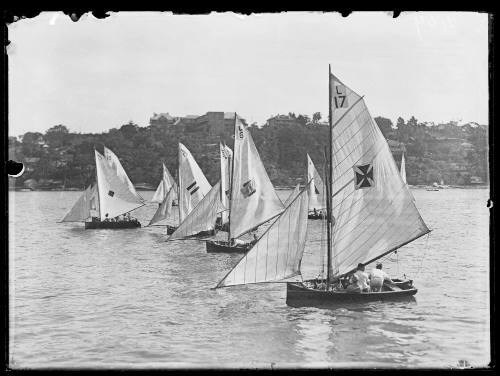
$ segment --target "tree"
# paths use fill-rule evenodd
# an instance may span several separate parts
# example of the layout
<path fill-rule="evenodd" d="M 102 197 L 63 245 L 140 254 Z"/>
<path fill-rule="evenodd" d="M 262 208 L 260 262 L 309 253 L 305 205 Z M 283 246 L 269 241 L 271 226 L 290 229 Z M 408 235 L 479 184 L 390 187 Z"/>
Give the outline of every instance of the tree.
<path fill-rule="evenodd" d="M 392 133 L 393 129 L 393 124 L 391 120 L 383 117 L 376 117 L 374 119 L 377 124 L 382 132 L 385 138 L 387 139 L 389 134 Z"/>
<path fill-rule="evenodd" d="M 67 127 L 61 124 L 59 124 L 48 129 L 45 134 L 45 139 L 49 146 L 57 148 L 58 147 L 64 146 L 67 142 L 69 138 L 68 137 L 69 131 Z"/>
<path fill-rule="evenodd" d="M 321 113 L 319 112 L 315 112 L 312 116 L 312 121 L 315 125 L 316 124 L 321 120 Z"/>

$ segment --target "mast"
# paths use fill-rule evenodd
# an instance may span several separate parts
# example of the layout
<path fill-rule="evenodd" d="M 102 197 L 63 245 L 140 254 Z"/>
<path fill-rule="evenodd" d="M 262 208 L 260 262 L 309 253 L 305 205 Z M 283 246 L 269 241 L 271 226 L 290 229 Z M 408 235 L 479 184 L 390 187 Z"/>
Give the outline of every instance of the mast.
<path fill-rule="evenodd" d="M 233 185 L 234 163 L 234 155 L 235 145 L 234 143 L 233 145 L 233 156 L 230 161 L 231 165 L 230 184 L 229 204 L 228 225 L 228 243 L 230 246 L 231 236 L 231 211 L 233 192 Z M 237 115 L 235 111 L 234 127 L 233 132 L 233 136 L 235 136 L 236 132 L 236 123 Z M 236 137 L 234 137 L 234 142 L 235 144 L 236 140 Z"/>
<path fill-rule="evenodd" d="M 327 201 L 326 199 L 327 213 L 327 288 L 331 281 L 331 269 L 332 264 L 331 255 L 331 250 L 332 246 L 331 242 L 332 210 L 331 206 L 332 202 L 332 199 L 330 191 L 331 189 L 331 178 L 333 174 L 332 153 L 333 134 L 332 121 L 332 112 L 331 103 L 332 99 L 331 84 L 331 68 L 329 63 L 328 85 L 329 91 L 329 101 L 328 105 L 329 111 L 329 140 L 327 164 L 326 183 L 327 188 L 326 189 Z"/>

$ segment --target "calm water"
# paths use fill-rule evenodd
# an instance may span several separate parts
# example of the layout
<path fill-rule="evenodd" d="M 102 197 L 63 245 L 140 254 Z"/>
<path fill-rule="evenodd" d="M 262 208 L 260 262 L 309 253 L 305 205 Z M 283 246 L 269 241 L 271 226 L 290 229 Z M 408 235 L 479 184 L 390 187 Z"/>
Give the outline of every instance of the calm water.
<path fill-rule="evenodd" d="M 484 367 L 490 362 L 489 319 L 489 272 L 488 189 L 435 191 L 413 190 L 417 205 L 433 233 L 416 241 L 384 261 L 384 267 L 394 278 L 406 273 L 420 290 L 414 302 L 376 303 L 335 309 L 293 308 L 286 305 L 286 286 L 282 284 L 254 285 L 210 290 L 237 262 L 242 255 L 206 254 L 204 243 L 195 241 L 165 243 L 159 241 L 163 229 L 156 227 L 127 230 L 84 230 L 83 224 L 56 224 L 76 200 L 81 192 L 9 192 L 10 326 L 10 363 L 13 368 L 52 367 L 119 368 L 190 367 L 455 367 L 465 359 L 471 366 Z M 304 277 L 317 275 L 321 234 L 321 221 L 309 221 L 309 242 L 304 259 Z M 139 208 L 136 215 L 144 225 L 152 215 L 155 205 Z M 151 197 L 153 192 L 141 192 L 145 198 Z M 280 196 L 285 198 L 289 192 L 279 191 Z"/>

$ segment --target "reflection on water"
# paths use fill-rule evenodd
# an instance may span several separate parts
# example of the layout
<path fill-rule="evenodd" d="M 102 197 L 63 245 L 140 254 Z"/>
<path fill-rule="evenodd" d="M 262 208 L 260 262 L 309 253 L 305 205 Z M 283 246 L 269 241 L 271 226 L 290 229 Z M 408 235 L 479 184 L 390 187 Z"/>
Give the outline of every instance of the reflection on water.
<path fill-rule="evenodd" d="M 402 277 L 403 272 L 412 279 L 419 291 L 413 300 L 323 307 L 294 307 L 286 305 L 286 284 L 267 284 L 211 289 L 243 256 L 230 254 L 206 254 L 205 243 L 198 241 L 162 242 L 162 227 L 121 230 L 84 230 L 83 224 L 56 224 L 81 193 L 77 192 L 9 192 L 9 250 L 10 360 L 12 366 L 23 367 L 230 367 L 430 367 L 457 367 L 458 363 L 484 367 L 489 361 L 489 279 L 487 191 L 450 189 L 436 192 L 413 190 L 414 196 L 425 220 L 433 230 L 428 240 L 424 237 L 385 259 L 384 268 L 392 277 Z M 304 278 L 316 277 L 320 272 L 323 255 L 321 223 L 309 221 L 307 249 L 303 261 Z M 136 215 L 143 224 L 148 223 L 157 205 L 148 205 L 139 209 Z M 279 191 L 283 199 L 290 193 Z"/>

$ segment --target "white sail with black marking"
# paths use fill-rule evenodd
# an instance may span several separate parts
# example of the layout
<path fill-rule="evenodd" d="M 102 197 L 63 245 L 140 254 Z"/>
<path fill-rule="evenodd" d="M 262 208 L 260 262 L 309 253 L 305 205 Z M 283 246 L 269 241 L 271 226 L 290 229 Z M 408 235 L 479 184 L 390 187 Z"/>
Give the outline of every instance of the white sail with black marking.
<path fill-rule="evenodd" d="M 217 217 L 219 213 L 226 209 L 225 208 L 220 201 L 220 181 L 211 188 L 211 189 L 181 223 L 172 235 L 167 240 L 175 240 L 188 238 L 203 231 L 207 231 L 214 230 Z"/>
<path fill-rule="evenodd" d="M 218 283 L 217 287 L 254 283 L 289 280 L 295 276 L 298 281 L 300 278 L 300 265 L 304 250 L 307 230 L 308 202 L 308 194 L 304 189 L 272 224 L 256 243 L 227 275 Z"/>
<path fill-rule="evenodd" d="M 126 182 L 125 184 L 115 169 L 111 167 L 103 155 L 95 151 L 97 182 L 99 198 L 99 203 L 100 219 L 113 218 L 135 209 L 144 205 L 140 198 L 135 196 Z"/>
<path fill-rule="evenodd" d="M 150 221 L 148 225 L 148 226 L 166 219 L 170 217 L 171 215 L 173 200 L 175 193 L 174 187 L 171 187 L 169 191 L 167 193 L 161 204 L 159 206 L 153 217 Z"/>
<path fill-rule="evenodd" d="M 152 198 L 151 197 L 151 202 L 159 203 L 163 202 L 167 194 L 173 186 L 174 190 L 171 194 L 173 195 L 172 199 L 176 199 L 177 193 L 177 185 L 174 180 L 166 166 L 162 164 L 163 168 L 163 172 L 162 179 L 157 188 Z"/>
<path fill-rule="evenodd" d="M 126 173 L 121 163 L 116 155 L 108 148 L 104 147 L 104 155 L 109 164 L 111 168 L 115 170 L 117 175 L 122 182 L 127 185 L 130 192 L 135 196 L 142 201 L 144 201 L 142 197 L 138 194 L 133 184 Z"/>
<path fill-rule="evenodd" d="M 231 174 L 233 155 L 232 150 L 227 146 L 220 143 L 220 162 L 221 190 L 221 201 L 223 205 L 227 208 L 229 208 L 229 196 L 231 188 Z M 228 223 L 229 212 L 225 210 L 222 214 L 222 223 Z"/>
<path fill-rule="evenodd" d="M 321 210 L 326 208 L 325 193 L 325 188 L 322 179 L 308 153 L 307 156 L 307 176 L 308 176 L 307 180 L 312 182 L 309 186 L 309 210 Z"/>
<path fill-rule="evenodd" d="M 276 216 L 284 210 L 284 206 L 277 195 L 264 167 L 249 131 L 245 125 L 236 116 L 234 149 L 233 156 L 234 163 L 233 170 L 230 216 L 230 229 L 231 237 L 236 238 Z"/>
<path fill-rule="evenodd" d="M 180 221 L 181 223 L 210 190 L 211 186 L 190 152 L 183 144 L 179 143 L 179 207 Z"/>
<path fill-rule="evenodd" d="M 89 184 L 89 186 L 83 193 L 62 220 L 62 222 L 79 222 L 84 221 L 90 217 L 92 212 L 90 212 L 91 206 L 92 188 Z"/>
<path fill-rule="evenodd" d="M 370 114 L 364 100 L 332 74 L 330 80 L 332 120 L 333 127 L 332 162 L 333 166 L 332 199 L 332 212 L 335 222 L 333 229 L 332 252 L 332 273 L 343 274 L 354 269 L 358 263 L 368 263 L 397 248 L 429 232 L 427 227 L 415 205 L 411 195 L 399 172 L 386 140 Z"/>

